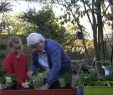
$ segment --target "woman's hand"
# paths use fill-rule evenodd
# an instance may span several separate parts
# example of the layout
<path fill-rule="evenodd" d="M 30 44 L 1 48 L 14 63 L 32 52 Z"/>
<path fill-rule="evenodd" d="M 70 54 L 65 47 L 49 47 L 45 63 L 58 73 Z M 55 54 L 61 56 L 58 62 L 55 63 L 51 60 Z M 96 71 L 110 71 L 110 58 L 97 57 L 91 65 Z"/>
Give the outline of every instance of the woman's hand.
<path fill-rule="evenodd" d="M 49 89 L 49 85 L 47 84 L 44 85 L 38 89 L 44 90 L 48 90 Z"/>

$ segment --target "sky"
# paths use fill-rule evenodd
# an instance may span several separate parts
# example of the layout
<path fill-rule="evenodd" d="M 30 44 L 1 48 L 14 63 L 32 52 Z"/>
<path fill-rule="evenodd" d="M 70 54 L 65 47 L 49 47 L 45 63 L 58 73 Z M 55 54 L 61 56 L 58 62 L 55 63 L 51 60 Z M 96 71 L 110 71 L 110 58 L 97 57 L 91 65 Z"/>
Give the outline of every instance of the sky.
<path fill-rule="evenodd" d="M 41 10 L 41 9 L 44 5 L 44 4 L 36 2 L 26 2 L 22 0 L 19 0 L 14 2 L 14 0 L 8 0 L 11 2 L 13 11 L 19 13 L 26 12 L 26 11 L 30 9 L 28 8 L 34 8 L 37 10 L 35 11 Z M 62 9 L 60 8 L 64 9 L 62 6 L 56 5 L 53 7 L 53 11 L 55 12 L 56 16 L 62 15 L 64 13 L 62 12 L 58 12 Z"/>

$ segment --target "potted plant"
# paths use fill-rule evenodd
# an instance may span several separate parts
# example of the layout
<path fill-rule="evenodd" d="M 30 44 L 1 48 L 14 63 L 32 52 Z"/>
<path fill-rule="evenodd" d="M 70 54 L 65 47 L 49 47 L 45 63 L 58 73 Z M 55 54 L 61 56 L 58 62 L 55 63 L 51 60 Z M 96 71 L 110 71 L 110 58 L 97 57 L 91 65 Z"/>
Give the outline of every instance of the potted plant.
<path fill-rule="evenodd" d="M 110 74 L 106 76 L 101 77 L 101 78 L 96 75 L 96 73 L 95 69 L 92 69 L 92 67 L 89 74 L 83 74 L 81 75 L 79 80 L 76 81 L 76 85 L 79 85 L 80 86 L 78 90 L 78 95 L 83 95 L 84 92 L 84 95 L 113 95 L 113 73 Z"/>
<path fill-rule="evenodd" d="M 113 74 L 112 74 L 108 76 L 103 77 L 105 78 L 99 79 L 97 77 L 97 80 L 93 80 L 92 78 L 92 82 L 90 79 L 89 83 L 87 83 L 84 87 L 84 95 L 113 95 Z"/>
<path fill-rule="evenodd" d="M 64 89 L 56 89 L 42 90 L 38 89 L 39 87 L 43 85 L 43 82 L 42 84 L 45 75 L 46 77 L 47 75 L 47 73 L 46 72 L 40 73 L 42 72 L 38 73 L 35 75 L 31 77 L 33 84 L 34 89 L 30 89 L 18 90 L 0 90 L 0 95 L 77 95 L 77 89 L 76 88 Z"/>

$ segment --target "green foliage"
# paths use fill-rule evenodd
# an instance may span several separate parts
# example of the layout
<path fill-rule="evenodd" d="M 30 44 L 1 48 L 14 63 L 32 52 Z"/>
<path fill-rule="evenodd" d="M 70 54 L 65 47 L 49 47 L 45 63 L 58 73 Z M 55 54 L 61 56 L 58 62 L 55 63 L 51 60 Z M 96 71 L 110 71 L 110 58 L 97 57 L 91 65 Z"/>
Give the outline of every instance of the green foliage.
<path fill-rule="evenodd" d="M 112 78 L 113 74 L 111 74 L 107 76 L 103 76 L 103 78 L 98 78 L 96 74 L 96 71 L 93 69 L 88 70 L 91 71 L 89 74 L 83 74 L 81 75 L 79 80 L 77 80 L 75 85 L 78 86 L 78 85 L 87 86 L 113 86 L 113 76 Z"/>
<path fill-rule="evenodd" d="M 16 89 L 17 87 L 17 80 L 16 76 L 12 75 L 11 76 L 5 75 L 4 74 L 5 80 L 5 89 Z"/>
<path fill-rule="evenodd" d="M 2 67 L 2 63 L 7 51 L 7 45 L 6 44 L 2 42 L 2 44 L 0 41 L 0 78 L 2 76 L 1 73 L 3 68 Z"/>
<path fill-rule="evenodd" d="M 105 81 L 110 80 L 108 81 L 113 81 L 113 74 L 108 75 L 110 76 L 105 76 L 103 80 Z"/>
<path fill-rule="evenodd" d="M 5 80 L 4 73 L 2 69 L 0 69 L 0 82 L 1 84 L 5 84 Z"/>
<path fill-rule="evenodd" d="M 0 83 L 2 87 L 3 85 L 3 89 L 5 85 L 5 89 L 16 89 L 17 85 L 17 81 L 16 76 L 7 76 L 3 70 L 1 68 L 0 71 Z"/>
<path fill-rule="evenodd" d="M 62 44 L 66 42 L 68 38 L 69 34 L 70 33 L 67 33 L 65 28 L 61 25 L 58 24 L 58 20 L 59 19 L 55 18 L 55 16 L 51 8 L 45 7 L 47 8 L 44 8 L 41 10 L 37 12 L 36 13 L 35 9 L 31 9 L 26 13 L 24 13 L 23 17 L 22 15 L 22 19 L 23 19 L 28 22 L 34 25 L 35 25 L 36 29 L 34 32 L 38 32 L 45 36 L 46 38 L 50 38 L 54 39 L 60 43 Z"/>
<path fill-rule="evenodd" d="M 11 11 L 11 6 L 10 2 L 2 1 L 0 3 L 0 13 L 3 12 Z"/>
<path fill-rule="evenodd" d="M 12 27 L 8 29 L 10 29 L 10 34 L 13 35 L 27 35 L 29 32 L 34 31 L 35 27 L 35 26 L 27 22 L 23 21 L 20 17 L 22 15 L 7 15 L 7 19 L 9 20 L 6 20 L 3 16 L 3 20 L 10 26 L 8 27 Z M 6 32 L 4 29 L 2 33 L 5 33 Z"/>
<path fill-rule="evenodd" d="M 4 58 L 7 51 L 6 52 L 7 46 L 7 45 L 3 43 L 1 43 L 0 46 L 0 60 L 2 60 Z"/>
<path fill-rule="evenodd" d="M 0 59 L 3 59 L 5 57 L 5 53 L 6 52 L 2 51 L 0 53 Z"/>
<path fill-rule="evenodd" d="M 0 46 L 0 50 L 6 49 L 6 44 L 2 44 L 1 42 Z"/>
<path fill-rule="evenodd" d="M 44 85 L 44 79 L 47 78 L 47 72 L 45 70 L 44 72 L 40 72 L 42 73 L 38 72 L 34 75 L 31 77 L 30 76 L 30 80 L 33 82 L 31 82 L 34 88 L 36 88 L 40 87 Z"/>

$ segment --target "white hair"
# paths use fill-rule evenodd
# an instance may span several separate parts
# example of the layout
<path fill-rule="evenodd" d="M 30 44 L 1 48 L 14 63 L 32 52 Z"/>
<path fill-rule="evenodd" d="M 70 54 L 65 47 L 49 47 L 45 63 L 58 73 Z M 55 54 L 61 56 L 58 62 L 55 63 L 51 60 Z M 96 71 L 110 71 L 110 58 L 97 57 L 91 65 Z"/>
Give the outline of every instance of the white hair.
<path fill-rule="evenodd" d="M 40 40 L 44 41 L 45 39 L 41 34 L 37 33 L 32 33 L 28 35 L 27 39 L 27 43 L 28 47 L 30 47 L 35 44 L 40 42 Z"/>

